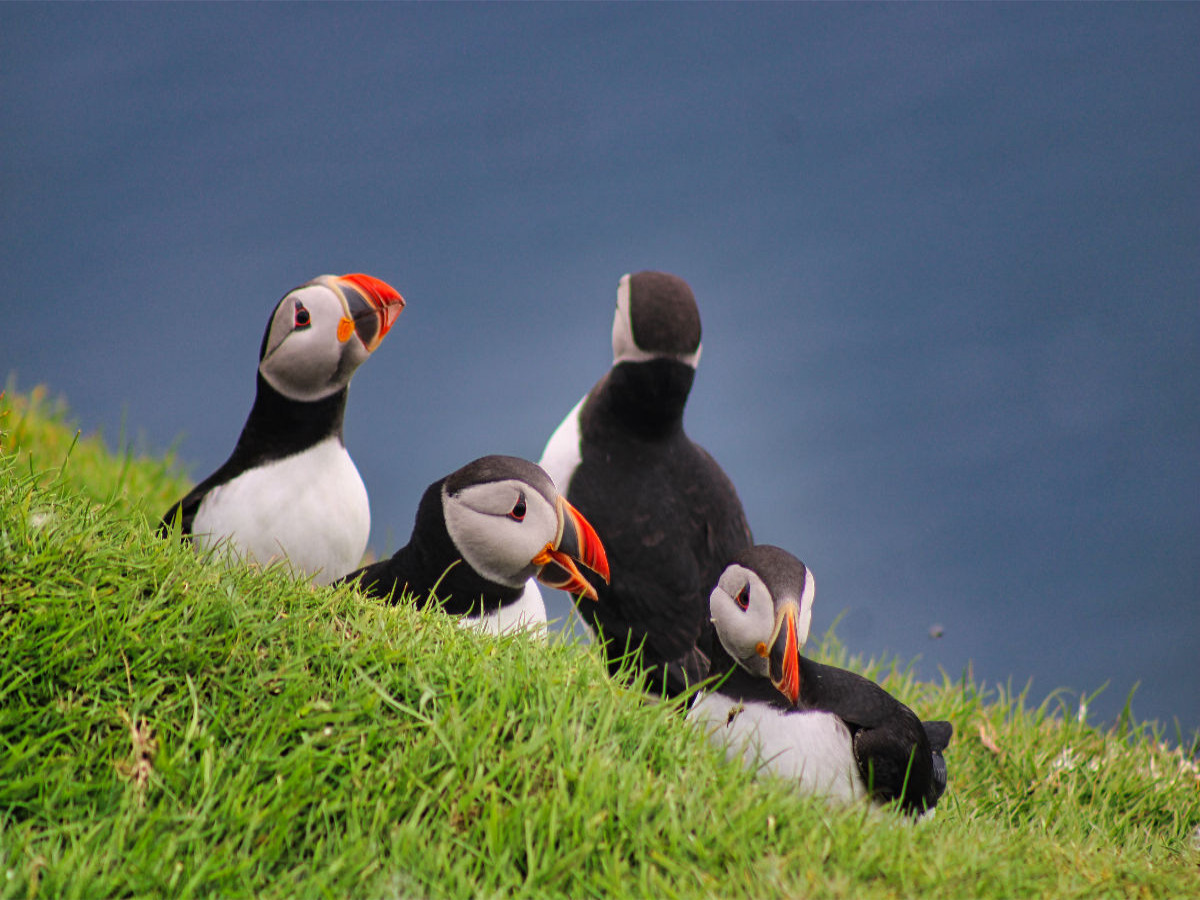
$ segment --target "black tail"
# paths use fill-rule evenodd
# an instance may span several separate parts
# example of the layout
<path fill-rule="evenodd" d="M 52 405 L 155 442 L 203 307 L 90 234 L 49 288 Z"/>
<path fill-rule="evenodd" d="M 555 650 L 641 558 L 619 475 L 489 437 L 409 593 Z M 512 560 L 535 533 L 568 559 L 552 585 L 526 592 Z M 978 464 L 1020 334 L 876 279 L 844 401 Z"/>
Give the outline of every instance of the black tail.
<path fill-rule="evenodd" d="M 953 726 L 949 721 L 923 721 L 922 725 L 924 729 L 932 750 L 940 753 L 947 748 L 953 733 Z"/>
<path fill-rule="evenodd" d="M 929 794 L 927 798 L 927 806 L 932 807 L 942 795 L 946 789 L 948 777 L 946 762 L 943 753 L 951 740 L 953 729 L 951 722 L 939 721 L 922 722 L 932 753 L 932 768 Z"/>

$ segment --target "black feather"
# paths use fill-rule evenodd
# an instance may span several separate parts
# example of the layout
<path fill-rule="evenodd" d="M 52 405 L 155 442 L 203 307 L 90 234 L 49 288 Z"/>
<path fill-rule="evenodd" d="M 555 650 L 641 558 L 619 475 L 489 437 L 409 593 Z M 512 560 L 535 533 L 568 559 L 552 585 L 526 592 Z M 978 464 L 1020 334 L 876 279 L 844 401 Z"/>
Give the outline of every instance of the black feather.
<path fill-rule="evenodd" d="M 486 579 L 467 564 L 454 544 L 446 527 L 442 497 L 443 487 L 449 482 L 453 486 L 514 477 L 513 469 L 496 469 L 498 457 L 485 457 L 430 485 L 422 496 L 409 542 L 390 558 L 361 568 L 339 580 L 337 584 L 354 582 L 361 579 L 360 587 L 367 595 L 393 602 L 403 593 L 410 592 L 414 595 L 418 608 L 423 608 L 435 594 L 445 611 L 452 614 L 477 616 L 494 611 L 520 598 L 523 589 L 504 586 Z M 530 485 L 540 491 L 553 491 L 553 485 L 539 468 L 541 479 Z M 521 462 L 533 469 L 533 463 Z M 522 468 L 522 477 L 530 477 Z"/>
<path fill-rule="evenodd" d="M 643 362 L 617 364 L 591 391 L 580 412 L 581 460 L 566 488 L 566 497 L 592 524 L 606 547 L 612 578 L 608 584 L 586 572 L 597 592 L 599 601 L 582 600 L 576 606 L 592 630 L 602 634 L 609 667 L 615 672 L 626 654 L 632 650 L 649 676 L 649 690 L 675 695 L 707 676 L 712 636 L 707 597 L 729 558 L 751 543 L 750 530 L 733 484 L 709 454 L 686 436 L 681 420 L 695 372 L 688 364 L 664 358 Z"/>

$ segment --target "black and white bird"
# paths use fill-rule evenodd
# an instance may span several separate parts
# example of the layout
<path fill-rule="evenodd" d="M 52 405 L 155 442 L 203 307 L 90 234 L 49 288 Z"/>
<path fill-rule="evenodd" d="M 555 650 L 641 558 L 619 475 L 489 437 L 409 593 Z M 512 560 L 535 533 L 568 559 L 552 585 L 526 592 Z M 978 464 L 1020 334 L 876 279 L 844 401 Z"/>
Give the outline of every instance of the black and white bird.
<path fill-rule="evenodd" d="M 800 652 L 808 636 L 814 592 L 813 576 L 795 556 L 774 546 L 759 545 L 746 549 L 724 570 L 711 596 L 711 613 L 718 641 L 714 644 L 712 676 L 723 678 L 712 691 L 699 695 L 688 717 L 703 724 L 732 760 L 740 756 L 749 767 L 795 781 L 804 792 L 846 801 L 868 796 L 878 803 L 897 801 L 906 812 L 920 814 L 933 809 L 946 787 L 947 775 L 943 752 L 951 739 L 952 724 L 942 721 L 922 722 L 914 712 L 872 681 L 854 673 L 806 659 Z"/>
<path fill-rule="evenodd" d="M 343 423 L 349 383 L 356 369 L 377 349 L 406 303 L 398 292 L 382 280 L 358 273 L 339 276 L 323 275 L 287 293 L 274 308 L 261 344 L 255 401 L 230 458 L 165 513 L 160 533 L 168 534 L 176 519 L 200 551 L 220 546 L 235 557 L 264 565 L 285 558 L 294 571 L 310 574 L 316 584 L 330 584 L 359 564 L 369 536 L 370 516 L 366 488 L 343 442 Z"/>
<path fill-rule="evenodd" d="M 592 581 L 600 600 L 576 608 L 592 631 L 602 633 L 610 669 L 616 672 L 623 657 L 633 650 L 646 673 L 648 690 L 676 695 L 708 674 L 711 634 L 707 597 L 726 562 L 751 543 L 750 531 L 734 485 L 711 456 L 684 433 L 683 415 L 701 353 L 701 321 L 695 298 L 687 282 L 668 273 L 645 271 L 620 278 L 612 333 L 613 367 L 571 411 L 549 439 L 540 462 L 570 500 L 593 524 L 607 548 L 613 574 L 609 586 Z"/>
<path fill-rule="evenodd" d="M 356 582 L 369 596 L 393 599 L 408 591 L 422 608 L 435 595 L 446 612 L 465 617 L 483 630 L 495 633 L 534 627 L 546 622 L 546 611 L 534 578 L 549 586 L 595 600 L 595 590 L 579 569 L 579 563 L 604 581 L 610 574 L 604 546 L 587 520 L 559 493 L 546 473 L 532 462 L 509 456 L 487 456 L 472 462 L 428 487 L 421 499 L 409 543 L 390 558 L 361 568 L 342 580 Z"/>

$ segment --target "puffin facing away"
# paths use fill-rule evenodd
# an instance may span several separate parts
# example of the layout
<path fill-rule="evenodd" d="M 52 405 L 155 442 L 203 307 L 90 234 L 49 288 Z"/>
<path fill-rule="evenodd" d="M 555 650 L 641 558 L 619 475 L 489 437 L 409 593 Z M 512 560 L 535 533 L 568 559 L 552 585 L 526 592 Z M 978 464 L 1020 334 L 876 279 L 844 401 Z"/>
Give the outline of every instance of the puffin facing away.
<path fill-rule="evenodd" d="M 589 522 L 560 494 L 544 471 L 532 462 L 509 456 L 482 457 L 429 486 L 421 499 L 409 543 L 390 558 L 364 567 L 344 578 L 345 583 L 358 581 L 368 596 L 394 599 L 407 590 L 422 608 L 432 595 L 444 602 L 443 609 L 493 633 L 538 626 L 546 621 L 545 607 L 534 578 L 550 586 L 595 600 L 596 592 L 576 564 L 581 564 L 605 581 L 610 575 L 605 549 Z"/>
<path fill-rule="evenodd" d="M 716 636 L 711 674 L 724 678 L 712 692 L 700 695 L 688 717 L 704 724 L 731 759 L 740 756 L 758 771 L 796 780 L 802 791 L 844 801 L 869 796 L 879 804 L 897 801 L 904 811 L 918 815 L 933 809 L 947 786 L 947 773 L 943 752 L 951 739 L 952 725 L 945 721 L 921 722 L 913 712 L 872 681 L 849 671 L 807 660 L 799 653 L 808 636 L 814 592 L 812 573 L 792 555 L 776 547 L 762 545 L 750 547 L 725 569 L 711 595 L 711 610 Z"/>
<path fill-rule="evenodd" d="M 309 574 L 316 584 L 329 584 L 359 564 L 368 539 L 370 520 L 367 491 L 343 443 L 343 420 L 349 383 L 354 372 L 377 348 L 405 306 L 402 296 L 387 283 L 366 274 L 323 275 L 287 293 L 274 308 L 261 344 L 254 404 L 230 458 L 164 514 L 159 534 L 168 534 L 176 518 L 200 551 L 220 546 L 236 557 L 264 565 L 285 558 L 294 570 Z"/>
<path fill-rule="evenodd" d="M 612 567 L 611 585 L 593 582 L 599 601 L 576 609 L 592 631 L 601 633 L 610 670 L 615 672 L 631 650 L 647 675 L 648 690 L 675 695 L 707 677 L 711 636 L 707 598 L 724 565 L 751 542 L 750 530 L 734 486 L 713 458 L 684 434 L 683 415 L 701 352 L 701 322 L 696 302 L 688 283 L 672 274 L 649 271 L 624 276 L 619 282 L 612 334 L 613 366 L 567 416 L 550 438 L 540 462 L 569 499 L 595 526 L 606 547 Z"/>

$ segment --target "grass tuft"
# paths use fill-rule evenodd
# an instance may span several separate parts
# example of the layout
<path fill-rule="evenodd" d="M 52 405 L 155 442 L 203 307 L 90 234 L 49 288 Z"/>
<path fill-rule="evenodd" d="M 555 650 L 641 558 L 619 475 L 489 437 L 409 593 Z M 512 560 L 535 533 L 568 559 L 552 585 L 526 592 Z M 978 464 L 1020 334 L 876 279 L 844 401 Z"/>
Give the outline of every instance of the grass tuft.
<path fill-rule="evenodd" d="M 926 718 L 950 718 L 957 731 L 949 751 L 950 787 L 933 821 L 912 825 L 889 813 L 827 806 L 728 764 L 668 703 L 655 703 L 609 679 L 595 649 L 563 641 L 478 635 L 408 603 L 382 608 L 347 589 L 312 588 L 280 567 L 223 569 L 152 533 L 158 514 L 187 488 L 174 462 L 107 450 L 99 439 L 77 437 L 62 405 L 8 391 L 0 406 L 0 897 L 794 897 L 1200 897 L 1200 775 L 1193 757 L 1126 715 L 1115 729 L 1099 730 L 1058 697 L 1030 709 L 1025 691 L 978 685 L 969 674 L 924 684 L 896 660 L 858 660 L 828 634 L 816 655 L 875 677 Z"/>

